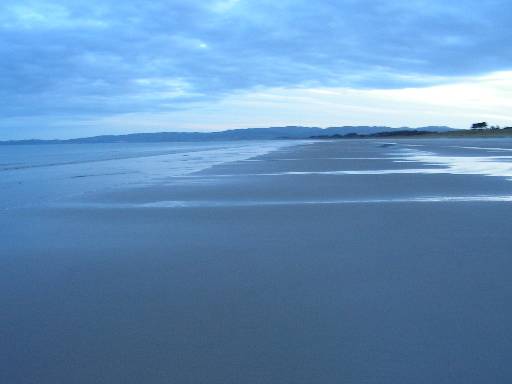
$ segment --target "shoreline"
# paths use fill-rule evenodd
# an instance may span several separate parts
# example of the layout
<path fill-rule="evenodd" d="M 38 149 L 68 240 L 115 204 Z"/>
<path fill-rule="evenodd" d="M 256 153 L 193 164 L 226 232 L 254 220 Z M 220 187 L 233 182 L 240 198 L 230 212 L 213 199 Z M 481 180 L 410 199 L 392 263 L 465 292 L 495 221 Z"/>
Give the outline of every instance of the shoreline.
<path fill-rule="evenodd" d="M 70 382 L 84 384 L 97 381 L 131 383 L 236 383 L 289 382 L 307 384 L 311 382 L 393 384 L 399 379 L 411 384 L 426 378 L 435 383 L 471 382 L 477 374 L 492 381 L 497 375 L 512 376 L 507 351 L 512 350 L 512 339 L 507 337 L 512 320 L 510 275 L 512 270 L 510 227 L 512 202 L 498 200 L 512 195 L 512 180 L 480 174 L 436 173 L 444 166 L 408 160 L 399 151 L 418 148 L 416 140 L 383 147 L 379 141 L 330 141 L 286 147 L 251 159 L 218 164 L 188 176 L 164 177 L 149 185 L 129 184 L 112 191 L 101 190 L 37 209 L 24 208 L 0 212 L 0 242 L 4 256 L 0 258 L 0 283 L 4 294 L 1 339 L 8 360 L 2 373 L 5 382 Z M 445 158 L 492 157 L 512 166 L 512 143 L 503 142 L 495 148 L 461 139 L 458 146 L 425 139 L 420 150 Z M 407 173 L 418 168 L 437 171 L 433 173 Z M 452 199 L 445 201 L 419 201 L 424 197 Z M 184 202 L 184 206 L 162 207 L 168 202 Z M 486 196 L 488 201 L 471 201 L 474 196 Z"/>

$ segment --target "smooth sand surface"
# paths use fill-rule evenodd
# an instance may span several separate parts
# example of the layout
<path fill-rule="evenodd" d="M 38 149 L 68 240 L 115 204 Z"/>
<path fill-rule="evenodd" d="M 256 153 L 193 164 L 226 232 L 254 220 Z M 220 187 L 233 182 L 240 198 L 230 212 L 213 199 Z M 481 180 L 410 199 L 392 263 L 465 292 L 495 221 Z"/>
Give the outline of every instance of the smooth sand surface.
<path fill-rule="evenodd" d="M 512 195 L 512 182 L 503 177 L 444 173 L 326 174 L 314 172 L 371 170 L 440 169 L 441 165 L 395 162 L 403 149 L 420 142 L 430 151 L 468 156 L 458 141 L 402 141 L 391 148 L 370 140 L 315 143 L 282 149 L 251 160 L 222 164 L 186 177 L 173 177 L 155 184 L 94 193 L 56 207 L 0 212 L 2 251 L 0 262 L 1 328 L 0 383 L 215 383 L 310 383 L 511 383 L 512 338 L 509 331 L 512 320 L 512 238 L 510 234 L 512 203 L 485 201 L 485 197 Z M 442 201 L 447 197 L 482 197 L 481 201 Z M 426 197 L 440 201 L 414 201 Z"/>

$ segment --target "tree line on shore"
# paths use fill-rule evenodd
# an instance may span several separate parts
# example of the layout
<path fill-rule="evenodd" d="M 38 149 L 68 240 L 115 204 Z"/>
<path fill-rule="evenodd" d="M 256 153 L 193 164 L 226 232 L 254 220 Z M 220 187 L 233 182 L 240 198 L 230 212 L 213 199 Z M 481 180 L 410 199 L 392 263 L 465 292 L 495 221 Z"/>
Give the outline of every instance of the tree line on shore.
<path fill-rule="evenodd" d="M 508 129 L 512 129 L 512 127 L 503 127 L 503 128 L 498 125 L 495 125 L 491 126 L 486 122 L 478 122 L 480 123 L 476 123 L 472 124 L 471 129 L 474 130 L 487 130 L 485 129 L 495 130 Z"/>
<path fill-rule="evenodd" d="M 369 134 L 360 134 L 356 133 L 312 136 L 311 139 L 353 139 L 376 138 L 384 138 L 391 137 L 395 138 L 432 137 L 458 138 L 465 137 L 512 137 L 512 127 L 501 127 L 498 125 L 490 126 L 487 122 L 473 123 L 470 129 L 457 129 L 449 131 L 431 131 L 403 130 L 399 129 L 391 131 L 380 132 Z"/>

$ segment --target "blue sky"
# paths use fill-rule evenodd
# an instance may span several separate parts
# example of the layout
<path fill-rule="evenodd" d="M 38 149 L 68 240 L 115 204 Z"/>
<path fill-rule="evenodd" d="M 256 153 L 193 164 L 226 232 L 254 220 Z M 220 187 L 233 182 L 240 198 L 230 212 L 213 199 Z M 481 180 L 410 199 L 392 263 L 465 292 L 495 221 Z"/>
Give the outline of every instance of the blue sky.
<path fill-rule="evenodd" d="M 512 2 L 503 0 L 409 0 L 405 1 L 391 0 L 280 0 L 151 0 L 3 0 L 0 4 L 0 139 L 38 137 L 73 137 L 111 133 L 142 132 L 169 130 L 214 130 L 226 128 L 278 125 L 424 125 L 439 124 L 465 127 L 477 119 L 512 126 L 512 32 L 509 17 L 512 13 Z"/>

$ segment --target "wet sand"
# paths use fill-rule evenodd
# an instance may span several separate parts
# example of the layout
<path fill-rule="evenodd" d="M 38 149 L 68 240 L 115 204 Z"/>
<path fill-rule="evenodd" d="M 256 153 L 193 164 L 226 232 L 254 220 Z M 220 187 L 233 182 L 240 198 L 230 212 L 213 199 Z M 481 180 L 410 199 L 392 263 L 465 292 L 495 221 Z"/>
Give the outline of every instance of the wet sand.
<path fill-rule="evenodd" d="M 441 165 L 403 161 L 402 152 L 421 142 L 422 150 L 452 156 L 495 156 L 497 151 L 464 149 L 466 141 L 402 141 L 390 147 L 370 140 L 315 143 L 286 148 L 246 161 L 227 163 L 184 177 L 172 177 L 155 184 L 95 193 L 49 208 L 0 212 L 2 252 L 0 263 L 1 321 L 1 382 L 14 383 L 305 383 L 509 383 L 512 378 L 512 339 L 510 335 L 512 287 L 510 279 L 512 268 L 510 226 L 512 203 L 491 198 L 512 196 L 512 182 L 505 177 L 427 172 L 445 168 Z M 366 171 L 401 171 L 420 168 L 425 172 L 373 174 Z"/>

